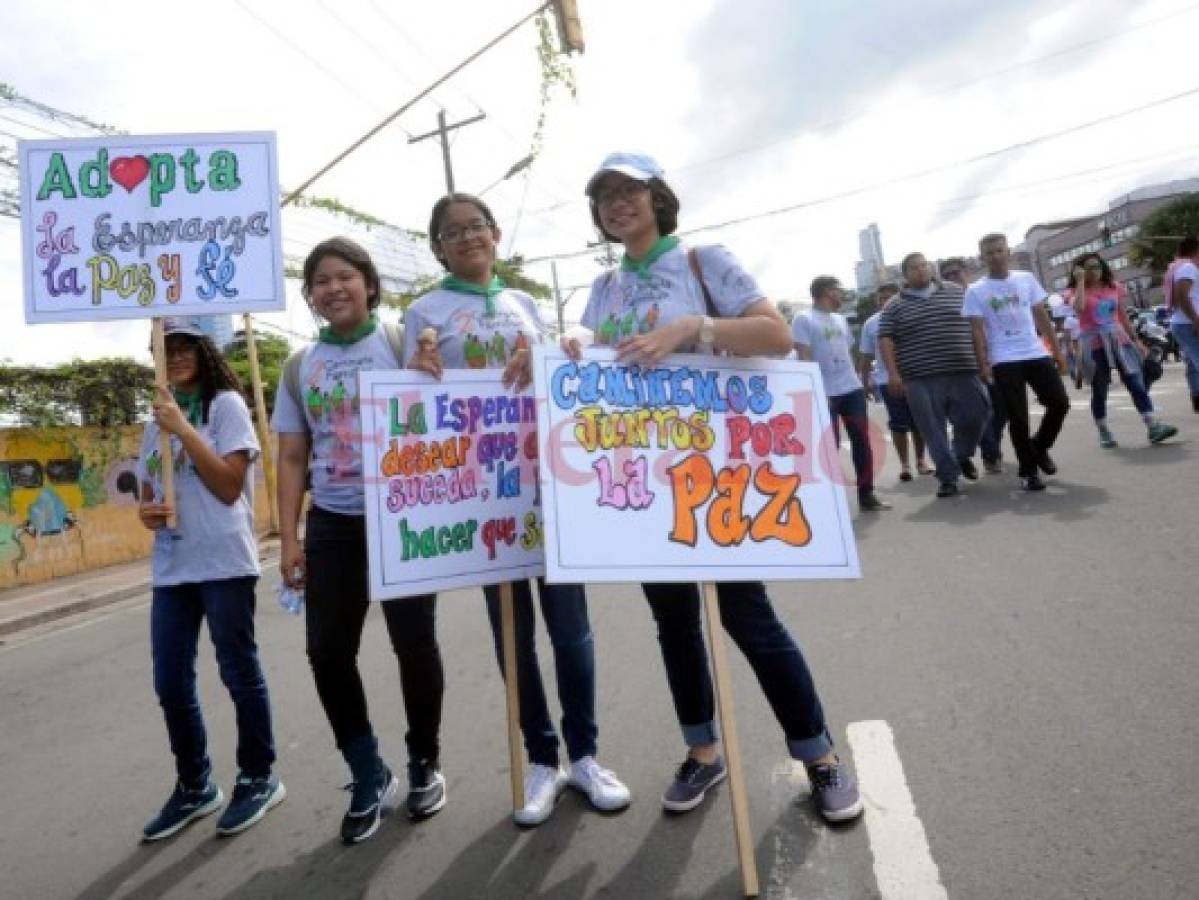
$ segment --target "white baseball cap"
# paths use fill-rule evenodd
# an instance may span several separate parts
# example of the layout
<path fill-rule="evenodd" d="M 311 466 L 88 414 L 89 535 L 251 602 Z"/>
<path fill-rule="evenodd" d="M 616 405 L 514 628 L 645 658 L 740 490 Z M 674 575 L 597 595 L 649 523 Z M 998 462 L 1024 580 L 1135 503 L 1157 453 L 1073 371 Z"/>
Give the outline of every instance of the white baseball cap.
<path fill-rule="evenodd" d="M 197 318 L 179 317 L 167 317 L 163 319 L 164 335 L 178 334 L 201 338 L 206 335 Z"/>
<path fill-rule="evenodd" d="M 590 195 L 599 179 L 608 172 L 616 172 L 639 181 L 647 182 L 652 178 L 664 178 L 664 170 L 656 160 L 645 154 L 630 152 L 615 152 L 606 156 L 586 185 L 585 194 Z"/>

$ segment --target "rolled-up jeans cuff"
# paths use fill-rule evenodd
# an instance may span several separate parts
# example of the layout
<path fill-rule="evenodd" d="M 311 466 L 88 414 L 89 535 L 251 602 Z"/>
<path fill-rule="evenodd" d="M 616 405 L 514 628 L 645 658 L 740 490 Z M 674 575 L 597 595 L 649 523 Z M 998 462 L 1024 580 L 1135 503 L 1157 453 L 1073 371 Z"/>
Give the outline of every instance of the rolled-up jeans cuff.
<path fill-rule="evenodd" d="M 793 758 L 807 764 L 823 757 L 832 751 L 834 746 L 832 739 L 826 728 L 823 732 L 813 737 L 802 739 L 788 739 L 787 743 L 790 754 Z"/>
<path fill-rule="evenodd" d="M 684 740 L 688 747 L 692 748 L 714 744 L 719 740 L 719 733 L 714 720 L 706 723 L 691 725 L 682 725 L 682 732 Z"/>

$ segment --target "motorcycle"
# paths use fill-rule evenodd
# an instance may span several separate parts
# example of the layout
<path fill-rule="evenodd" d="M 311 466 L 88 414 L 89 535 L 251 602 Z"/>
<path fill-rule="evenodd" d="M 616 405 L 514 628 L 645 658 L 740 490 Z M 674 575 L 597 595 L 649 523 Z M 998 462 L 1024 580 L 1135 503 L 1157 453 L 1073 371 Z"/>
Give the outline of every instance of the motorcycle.
<path fill-rule="evenodd" d="M 1146 389 L 1162 376 L 1164 363 L 1171 347 L 1172 335 L 1149 315 L 1139 315 L 1133 323 L 1135 336 L 1147 350 L 1143 365 L 1143 373 Z"/>

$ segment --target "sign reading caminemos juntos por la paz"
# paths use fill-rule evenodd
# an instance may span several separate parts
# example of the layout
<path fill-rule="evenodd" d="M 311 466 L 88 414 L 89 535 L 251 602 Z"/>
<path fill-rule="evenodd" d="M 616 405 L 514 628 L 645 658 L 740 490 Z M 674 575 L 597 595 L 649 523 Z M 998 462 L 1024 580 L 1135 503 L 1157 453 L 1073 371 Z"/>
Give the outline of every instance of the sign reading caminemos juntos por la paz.
<path fill-rule="evenodd" d="M 815 363 L 674 355 L 650 370 L 620 364 L 611 350 L 592 350 L 578 363 L 554 348 L 535 347 L 534 375 L 539 404 L 539 432 L 547 578 L 552 581 L 722 581 L 860 577 L 860 568 L 823 386 Z"/>
<path fill-rule="evenodd" d="M 26 322 L 41 323 L 256 312 L 284 309 L 284 269 L 279 228 L 279 194 L 275 138 L 272 133 L 212 134 L 108 137 L 19 142 Z"/>
<path fill-rule="evenodd" d="M 516 394 L 501 385 L 501 371 L 497 369 L 447 371 L 439 382 L 422 373 L 399 370 L 361 373 L 359 394 L 371 593 L 372 599 L 383 600 L 525 578 L 544 573 L 536 432 L 536 404 L 531 391 Z"/>

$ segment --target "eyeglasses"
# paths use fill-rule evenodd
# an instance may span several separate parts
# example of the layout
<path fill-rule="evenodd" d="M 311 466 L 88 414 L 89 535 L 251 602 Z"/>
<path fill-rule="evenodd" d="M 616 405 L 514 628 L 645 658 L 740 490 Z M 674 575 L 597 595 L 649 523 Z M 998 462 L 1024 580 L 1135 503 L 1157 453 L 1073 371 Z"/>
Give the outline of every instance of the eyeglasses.
<path fill-rule="evenodd" d="M 962 271 L 959 269 L 948 269 L 942 270 L 941 274 L 943 278 L 956 278 L 962 275 Z"/>
<path fill-rule="evenodd" d="M 165 355 L 168 359 L 174 357 L 188 357 L 197 355 L 198 351 L 198 345 L 191 343 L 169 345 L 164 348 Z"/>
<path fill-rule="evenodd" d="M 438 234 L 438 240 L 443 243 L 454 243 L 479 237 L 491 230 L 492 226 L 487 221 L 477 220 L 464 226 L 447 228 Z"/>
<path fill-rule="evenodd" d="M 1089 261 L 1083 265 L 1083 269 L 1090 271 L 1102 271 L 1102 265 L 1095 261 Z"/>
<path fill-rule="evenodd" d="M 649 190 L 647 185 L 638 181 L 630 180 L 625 182 L 606 188 L 597 191 L 594 198 L 597 206 L 605 206 L 621 200 L 628 202 L 635 200 L 641 194 Z"/>

